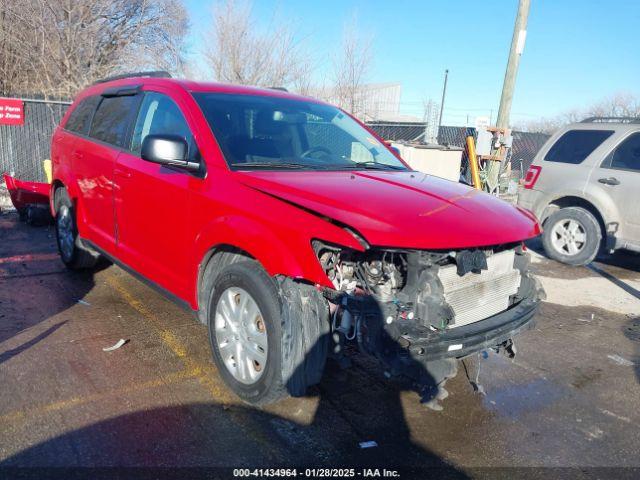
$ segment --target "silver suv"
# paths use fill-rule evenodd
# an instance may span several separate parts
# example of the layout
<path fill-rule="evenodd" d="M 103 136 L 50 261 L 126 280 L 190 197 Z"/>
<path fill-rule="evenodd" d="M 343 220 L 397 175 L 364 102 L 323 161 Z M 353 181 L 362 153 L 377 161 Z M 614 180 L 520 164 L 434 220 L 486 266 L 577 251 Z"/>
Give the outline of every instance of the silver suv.
<path fill-rule="evenodd" d="M 640 118 L 624 118 L 594 117 L 577 124 L 566 126 L 552 136 L 537 154 L 519 191 L 518 204 L 534 213 L 544 228 L 542 240 L 546 253 L 552 258 L 567 264 L 578 265 L 587 264 L 593 260 L 602 246 L 611 251 L 622 249 L 640 251 Z"/>

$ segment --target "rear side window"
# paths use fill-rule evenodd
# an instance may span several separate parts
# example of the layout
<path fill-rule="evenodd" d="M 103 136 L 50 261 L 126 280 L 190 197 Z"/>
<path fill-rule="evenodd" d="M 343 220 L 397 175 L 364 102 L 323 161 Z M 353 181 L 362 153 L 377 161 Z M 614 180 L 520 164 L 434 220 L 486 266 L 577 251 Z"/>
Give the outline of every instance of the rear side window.
<path fill-rule="evenodd" d="M 139 96 L 118 96 L 103 98 L 93 118 L 90 136 L 96 139 L 110 144 L 116 146 L 124 148 L 127 142 L 127 135 L 132 119 L 136 113 Z"/>
<path fill-rule="evenodd" d="M 82 100 L 72 111 L 66 123 L 64 128 L 69 131 L 85 135 L 88 134 L 89 129 L 92 116 L 99 102 L 101 97 L 97 96 L 92 96 Z"/>
<path fill-rule="evenodd" d="M 614 151 L 609 154 L 603 163 L 604 167 L 627 170 L 640 171 L 640 133 L 634 133 L 625 139 Z"/>
<path fill-rule="evenodd" d="M 570 130 L 561 136 L 551 148 L 545 156 L 545 161 L 575 164 L 580 164 L 599 146 L 614 132 L 610 130 Z"/>

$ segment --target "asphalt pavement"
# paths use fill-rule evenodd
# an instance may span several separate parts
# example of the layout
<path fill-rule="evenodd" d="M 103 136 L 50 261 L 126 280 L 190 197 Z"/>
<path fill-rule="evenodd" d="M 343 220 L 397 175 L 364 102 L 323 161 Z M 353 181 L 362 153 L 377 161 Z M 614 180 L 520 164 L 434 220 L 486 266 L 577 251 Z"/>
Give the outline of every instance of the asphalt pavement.
<path fill-rule="evenodd" d="M 348 370 L 329 361 L 322 383 L 303 398 L 287 399 L 261 410 L 241 403 L 224 385 L 211 361 L 206 329 L 189 314 L 115 266 L 104 265 L 92 272 L 68 272 L 58 259 L 52 227 L 32 227 L 19 222 L 15 214 L 0 215 L 0 468 L 0 477 L 10 467 L 249 467 L 302 466 L 337 467 L 353 465 L 379 468 L 447 472 L 459 477 L 490 477 L 489 467 L 564 467 L 640 467 L 640 256 L 624 253 L 602 257 L 590 267 L 568 268 L 534 253 L 534 268 L 549 293 L 537 318 L 536 327 L 517 338 L 518 356 L 513 360 L 491 353 L 468 358 L 446 387 L 450 394 L 439 413 L 425 407 L 409 384 L 401 379 L 387 379 L 378 363 L 355 354 Z M 102 351 L 124 338 L 125 345 L 111 352 Z M 640 474 L 640 470 L 615 471 L 616 476 Z M 360 442 L 375 441 L 377 446 L 361 449 Z"/>

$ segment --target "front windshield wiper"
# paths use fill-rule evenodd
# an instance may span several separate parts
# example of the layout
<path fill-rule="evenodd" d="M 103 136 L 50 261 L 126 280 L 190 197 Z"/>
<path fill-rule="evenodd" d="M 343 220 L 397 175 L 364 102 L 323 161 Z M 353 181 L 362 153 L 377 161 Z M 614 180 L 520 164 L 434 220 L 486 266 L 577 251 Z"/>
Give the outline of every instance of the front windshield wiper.
<path fill-rule="evenodd" d="M 356 162 L 351 165 L 345 166 L 345 168 L 352 169 L 359 169 L 361 168 L 375 170 L 408 170 L 403 166 L 398 166 L 380 163 L 371 161 L 365 162 Z"/>
<path fill-rule="evenodd" d="M 245 167 L 254 168 L 261 168 L 284 169 L 303 169 L 310 168 L 310 166 L 298 163 L 278 162 L 279 163 L 263 162 L 243 162 L 234 164 L 234 169 L 244 169 Z"/>

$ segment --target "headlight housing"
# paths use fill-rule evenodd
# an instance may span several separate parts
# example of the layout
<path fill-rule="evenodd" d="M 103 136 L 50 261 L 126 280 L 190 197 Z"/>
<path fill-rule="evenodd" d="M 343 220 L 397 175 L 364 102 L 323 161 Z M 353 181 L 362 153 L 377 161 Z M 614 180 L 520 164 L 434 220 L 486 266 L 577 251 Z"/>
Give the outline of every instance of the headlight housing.
<path fill-rule="evenodd" d="M 358 291 L 365 293 L 378 295 L 384 298 L 389 298 L 404 285 L 406 276 L 406 252 L 376 249 L 371 249 L 361 252 L 317 240 L 313 240 L 312 245 L 318 261 L 336 290 L 351 293 Z"/>

